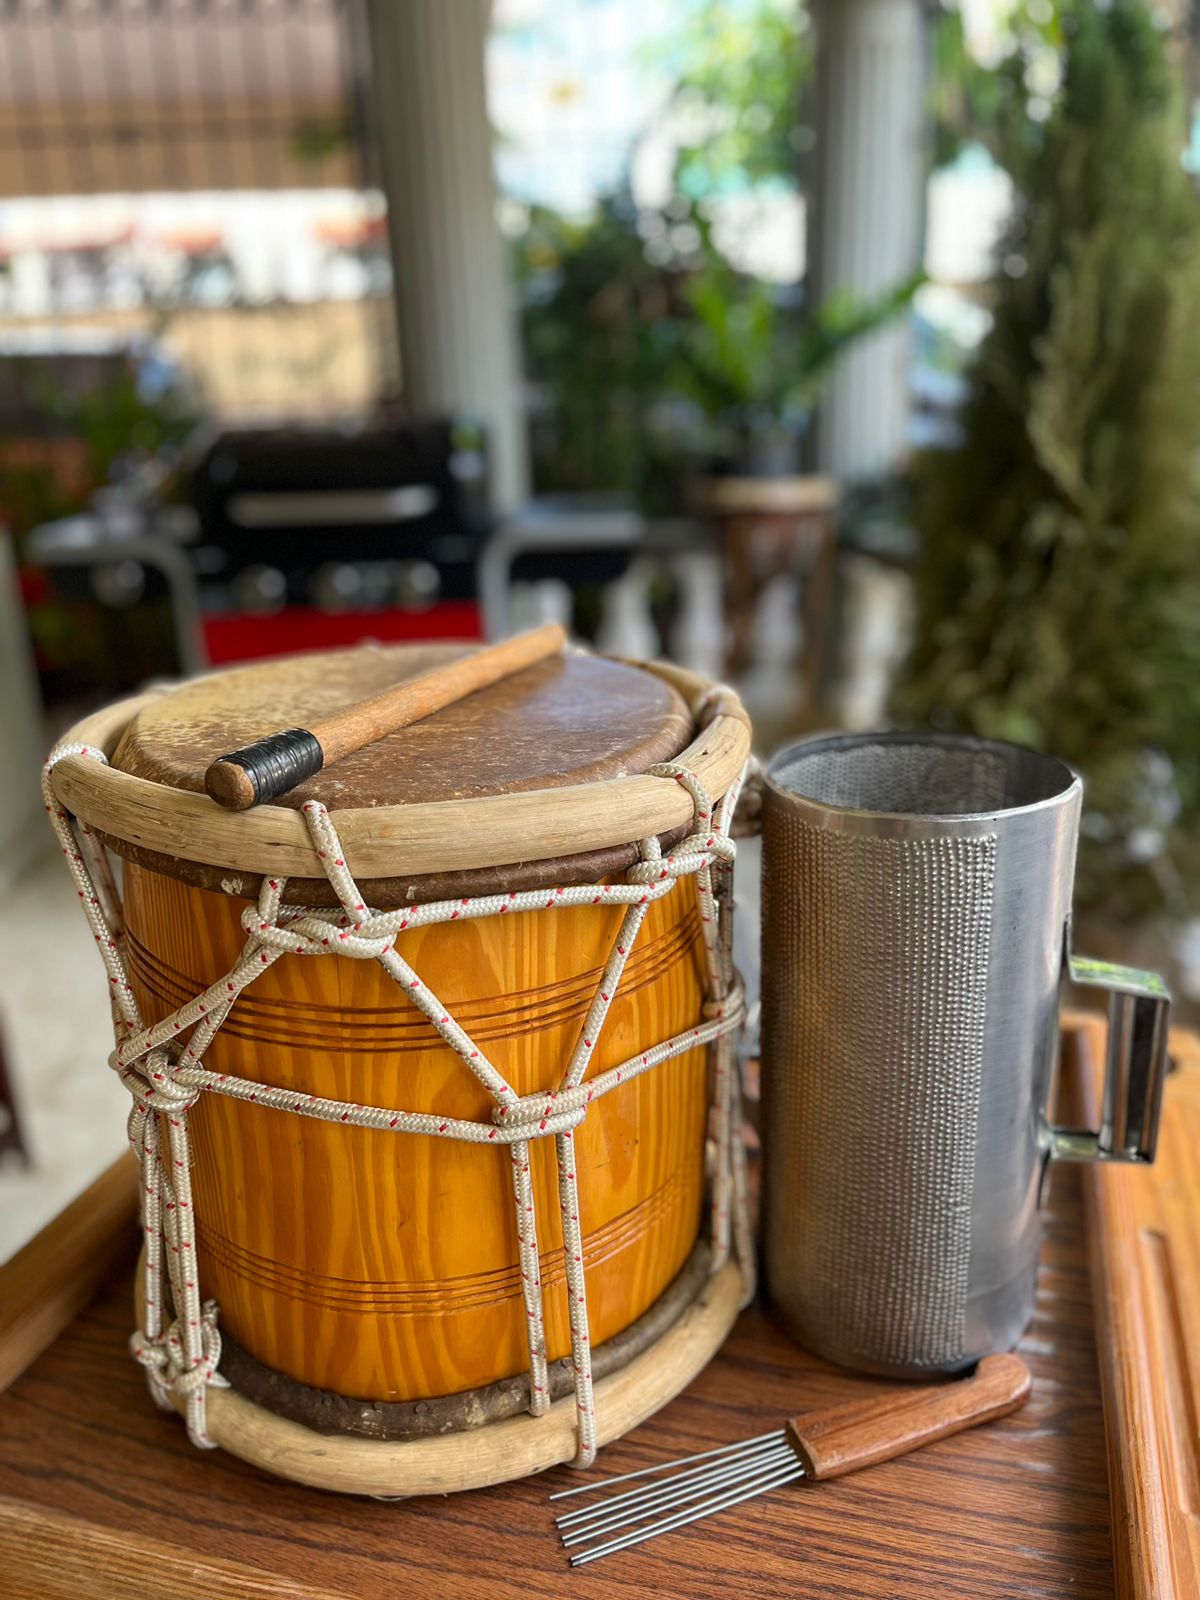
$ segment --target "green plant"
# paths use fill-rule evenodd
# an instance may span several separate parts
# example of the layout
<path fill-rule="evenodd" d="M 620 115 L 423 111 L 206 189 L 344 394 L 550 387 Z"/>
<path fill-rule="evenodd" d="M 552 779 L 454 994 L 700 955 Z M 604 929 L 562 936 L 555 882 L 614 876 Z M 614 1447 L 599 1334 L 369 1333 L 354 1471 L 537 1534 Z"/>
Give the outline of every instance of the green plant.
<path fill-rule="evenodd" d="M 720 204 L 732 194 L 772 203 L 799 186 L 799 162 L 808 140 L 800 94 L 811 67 L 807 8 L 797 0 L 706 0 L 660 49 L 677 75 L 670 115 L 691 131 L 676 152 L 672 193 L 660 210 L 638 209 L 627 181 L 599 203 L 593 215 L 578 222 L 535 207 L 515 249 L 515 272 L 520 290 L 525 364 L 532 395 L 531 436 L 535 483 L 540 491 L 607 490 L 626 494 L 650 511 L 678 511 L 689 469 L 706 460 L 753 461 L 760 445 L 794 447 L 823 379 L 846 346 L 886 322 L 906 305 L 920 280 L 916 277 L 868 303 L 842 293 L 809 314 L 799 284 L 770 284 L 737 269 L 716 245 L 713 222 Z"/>
<path fill-rule="evenodd" d="M 675 77 L 670 113 L 693 130 L 676 153 L 672 194 L 660 209 L 639 209 L 625 180 L 582 221 L 535 207 L 515 249 L 515 274 L 520 290 L 525 367 L 532 395 L 531 440 L 535 483 L 540 491 L 609 490 L 628 495 L 649 510 L 678 510 L 690 461 L 722 444 L 680 351 L 686 340 L 703 336 L 687 287 L 695 278 L 724 270 L 740 295 L 749 281 L 729 269 L 712 242 L 707 208 L 715 196 L 752 189 L 773 193 L 797 187 L 797 152 L 803 143 L 799 94 L 808 70 L 806 9 L 798 0 L 706 0 L 654 48 L 655 56 Z"/>
<path fill-rule="evenodd" d="M 678 150 L 673 180 L 677 193 L 701 204 L 710 195 L 756 188 L 795 190 L 798 180 L 798 159 L 808 147 L 811 135 L 803 120 L 802 91 L 812 71 L 808 7 L 799 0 L 707 0 L 693 12 L 679 44 L 663 48 L 681 64 L 673 100 L 703 130 Z"/>
<path fill-rule="evenodd" d="M 1197 474 L 1200 416 L 1200 206 L 1180 163 L 1179 125 L 1163 39 L 1142 0 L 1076 0 L 1063 7 L 1062 85 L 1050 114 L 1014 130 L 1007 163 L 1019 187 L 1016 215 L 999 251 L 993 327 L 980 352 L 960 448 L 925 460 L 917 478 L 922 551 L 917 571 L 918 617 L 913 655 L 897 707 L 902 715 L 1050 748 L 1082 769 L 1087 785 L 1080 896 L 1121 916 L 1186 908 L 1196 895 L 1200 806 L 1200 489 Z"/>
<path fill-rule="evenodd" d="M 662 265 L 648 259 L 631 198 L 620 193 L 603 199 L 593 217 L 579 223 L 540 208 L 534 210 L 517 249 L 516 272 L 521 299 L 525 368 L 532 391 L 530 426 L 535 478 L 541 492 L 616 489 L 650 506 L 660 503 L 678 466 L 671 467 L 680 442 L 668 399 L 680 328 L 682 267 L 676 260 Z"/>
<path fill-rule="evenodd" d="M 37 374 L 30 387 L 45 417 L 49 438 L 7 441 L 0 453 L 0 520 L 12 535 L 20 558 L 27 535 L 40 523 L 81 511 L 95 490 L 124 481 L 130 490 L 139 474 L 149 470 L 155 492 L 163 492 L 162 477 L 199 420 L 197 402 L 174 371 L 152 350 L 128 351 L 85 390 L 48 370 Z M 149 674 L 167 670 L 174 659 L 166 602 L 143 607 L 136 636 L 123 629 L 120 645 L 115 645 L 110 614 L 86 598 L 65 595 L 47 574 L 28 568 L 24 574 L 27 619 L 47 699 L 73 694 L 101 682 L 111 688 L 132 687 Z"/>
<path fill-rule="evenodd" d="M 132 353 L 98 384 L 77 396 L 65 393 L 48 400 L 48 409 L 71 434 L 85 441 L 92 479 L 98 486 L 115 480 L 132 466 L 177 450 L 197 426 L 201 415 L 194 396 L 178 381 L 150 386 L 137 356 Z"/>
<path fill-rule="evenodd" d="M 930 83 L 930 111 L 934 134 L 934 164 L 941 167 L 953 161 L 964 144 L 980 143 L 1013 173 L 1040 147 L 1041 125 L 1058 81 L 1065 42 L 1064 21 L 1068 18 L 1074 0 L 1015 0 L 1005 15 L 1006 46 L 998 62 L 979 62 L 969 49 L 960 5 L 953 0 L 942 0 L 942 11 L 936 16 L 932 33 L 934 62 Z"/>
<path fill-rule="evenodd" d="M 735 427 L 803 423 L 835 361 L 850 344 L 893 319 L 908 303 L 924 276 L 918 273 L 875 300 L 864 301 L 849 292 L 837 293 L 811 313 L 806 312 L 795 293 L 784 295 L 776 287 L 734 271 L 728 264 L 716 257 L 686 282 L 683 296 L 694 318 L 680 344 L 680 360 L 686 386 L 710 417 L 727 420 Z"/>

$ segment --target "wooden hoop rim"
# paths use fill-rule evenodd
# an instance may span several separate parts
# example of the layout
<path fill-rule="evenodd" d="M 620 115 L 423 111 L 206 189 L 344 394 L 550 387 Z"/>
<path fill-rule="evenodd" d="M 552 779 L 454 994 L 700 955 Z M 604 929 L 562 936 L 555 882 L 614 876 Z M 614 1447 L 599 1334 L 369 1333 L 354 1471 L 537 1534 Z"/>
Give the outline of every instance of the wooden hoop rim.
<path fill-rule="evenodd" d="M 692 820 L 692 799 L 678 783 L 646 774 L 566 787 L 426 803 L 345 809 L 331 813 L 354 875 L 367 879 L 503 866 L 533 859 L 547 860 L 610 847 L 677 829 Z M 245 813 L 224 813 L 207 795 L 174 789 L 136 777 L 78 754 L 59 760 L 50 780 L 58 801 L 85 824 L 132 845 L 174 857 L 261 875 L 318 878 L 324 874 L 299 811 L 267 805 Z M 750 753 L 750 722 L 735 692 L 685 670 L 660 663 L 636 663 L 676 687 L 695 714 L 716 688 L 709 721 L 675 761 L 691 770 L 715 799 L 732 786 Z M 162 691 L 150 691 L 117 703 L 80 721 L 65 735 L 65 742 L 95 746 L 110 758 L 128 722 Z"/>
<path fill-rule="evenodd" d="M 575 1396 L 558 1399 L 540 1419 L 526 1414 L 465 1431 L 417 1440 L 387 1441 L 321 1434 L 260 1407 L 231 1388 L 210 1387 L 207 1392 L 207 1429 L 211 1440 L 234 1456 L 261 1470 L 317 1489 L 353 1494 L 402 1497 L 477 1489 L 524 1477 L 573 1460 L 577 1450 Z M 640 1425 L 684 1389 L 718 1351 L 737 1319 L 744 1288 L 739 1266 L 730 1260 L 710 1279 L 701 1292 L 659 1340 L 615 1372 L 597 1382 L 594 1389 L 597 1441 L 602 1446 Z M 186 1399 L 174 1397 L 175 1409 L 186 1412 Z"/>

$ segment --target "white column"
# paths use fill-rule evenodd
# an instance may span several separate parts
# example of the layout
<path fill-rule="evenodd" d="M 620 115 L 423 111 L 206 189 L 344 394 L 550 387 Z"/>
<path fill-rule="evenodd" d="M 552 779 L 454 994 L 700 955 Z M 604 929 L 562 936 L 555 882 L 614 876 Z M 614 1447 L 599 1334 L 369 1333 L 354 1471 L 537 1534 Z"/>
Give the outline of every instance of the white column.
<path fill-rule="evenodd" d="M 484 50 L 490 5 L 484 0 L 368 0 L 375 124 L 388 207 L 404 397 L 413 413 L 468 412 L 482 419 L 488 430 L 493 506 L 508 511 L 524 500 L 528 485 L 527 448 L 519 385 L 515 317 L 499 230 L 484 74 Z"/>
<path fill-rule="evenodd" d="M 816 127 L 814 218 L 808 235 L 810 269 L 816 304 L 840 287 L 865 297 L 880 294 L 909 276 L 921 264 L 924 242 L 927 160 L 925 0 L 821 0 L 817 6 Z M 909 411 L 907 330 L 903 318 L 852 346 L 839 362 L 821 401 L 817 424 L 818 468 L 845 480 L 868 477 L 893 468 L 903 448 Z"/>

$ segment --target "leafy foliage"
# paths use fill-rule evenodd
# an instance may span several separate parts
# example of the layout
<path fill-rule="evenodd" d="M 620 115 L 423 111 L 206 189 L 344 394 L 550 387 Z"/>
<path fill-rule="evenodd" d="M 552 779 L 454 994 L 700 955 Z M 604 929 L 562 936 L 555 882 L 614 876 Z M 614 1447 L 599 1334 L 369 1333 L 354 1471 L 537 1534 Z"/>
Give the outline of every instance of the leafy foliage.
<path fill-rule="evenodd" d="M 87 446 L 91 475 L 97 484 L 120 481 L 153 459 L 173 459 L 201 420 L 197 398 L 173 375 L 170 381 L 147 382 L 147 372 L 132 355 L 100 383 L 80 394 L 66 394 L 50 399 L 46 409 Z"/>
<path fill-rule="evenodd" d="M 834 362 L 848 344 L 885 324 L 905 307 L 924 277 L 918 273 L 872 301 L 864 301 L 847 291 L 837 292 L 811 314 L 805 312 L 797 295 L 783 296 L 770 285 L 738 273 L 718 260 L 686 284 L 683 295 L 695 319 L 682 353 L 688 386 L 710 415 L 745 416 L 753 426 L 755 419 L 805 419 Z"/>
<path fill-rule="evenodd" d="M 1007 46 L 998 62 L 980 62 L 968 48 L 960 5 L 945 0 L 933 30 L 934 65 L 930 94 L 935 140 L 935 166 L 950 164 L 964 143 L 980 142 L 1014 174 L 1040 145 L 1041 125 L 1050 109 L 1049 98 L 1057 87 L 1065 41 L 1064 22 L 1074 0 L 1016 0 L 1006 19 Z"/>
<path fill-rule="evenodd" d="M 662 499 L 678 469 L 679 423 L 665 400 L 680 333 L 682 266 L 676 261 L 663 266 L 649 262 L 631 199 L 612 195 L 585 222 L 575 222 L 543 209 L 533 211 L 517 257 L 526 372 L 532 388 L 530 430 L 536 481 L 540 491 L 619 490 L 652 507 Z"/>
<path fill-rule="evenodd" d="M 676 104 L 692 113 L 702 135 L 684 145 L 676 157 L 675 186 L 679 193 L 698 203 L 715 193 L 765 186 L 796 188 L 798 155 L 807 148 L 810 135 L 802 120 L 801 92 L 812 71 L 808 11 L 798 0 L 754 0 L 732 5 L 728 0 L 706 0 L 691 20 L 681 51 L 682 72 L 674 96 Z"/>
<path fill-rule="evenodd" d="M 994 324 L 980 354 L 961 448 L 929 457 L 921 470 L 917 641 L 899 706 L 903 715 L 1053 749 L 1083 771 L 1087 787 L 1080 895 L 1121 915 L 1185 908 L 1196 885 L 1200 807 L 1200 528 L 1200 208 L 1180 164 L 1180 139 L 1163 42 L 1143 0 L 1077 1 L 1064 9 L 1062 88 L 1050 118 L 1021 126 L 1005 150 L 1020 192 L 1016 215 L 1000 248 Z"/>
<path fill-rule="evenodd" d="M 844 346 L 890 319 L 909 301 L 918 279 L 866 304 L 840 294 L 814 312 L 805 307 L 801 285 L 767 283 L 735 268 L 714 242 L 715 210 L 728 195 L 774 197 L 798 187 L 799 155 L 806 143 L 800 94 L 811 68 L 807 9 L 797 0 L 705 0 L 670 48 L 677 76 L 671 114 L 688 132 L 676 153 L 672 194 L 660 210 L 639 209 L 626 185 L 602 201 L 591 218 L 579 223 L 536 209 L 518 245 L 516 272 L 521 291 L 525 360 L 532 391 L 531 437 L 536 484 L 546 490 L 617 490 L 633 497 L 647 510 L 678 510 L 687 473 L 700 462 L 755 460 L 757 440 L 793 449 L 821 384 Z"/>
<path fill-rule="evenodd" d="M 671 196 L 660 210 L 639 209 L 626 181 L 580 221 L 535 207 L 515 249 L 515 274 L 520 292 L 525 366 L 531 392 L 530 431 L 535 483 L 540 491 L 620 491 L 651 511 L 678 510 L 687 473 L 697 460 L 724 450 L 727 432 L 709 406 L 721 409 L 682 352 L 694 335 L 703 338 L 694 299 L 705 299 L 704 283 L 717 283 L 760 303 L 762 315 L 775 326 L 777 290 L 745 280 L 729 266 L 713 243 L 706 205 L 715 194 L 752 187 L 795 187 L 800 87 L 807 74 L 805 8 L 795 0 L 704 0 L 658 49 L 675 78 L 670 111 L 696 133 L 677 150 Z"/>
<path fill-rule="evenodd" d="M 165 477 L 201 418 L 197 401 L 177 372 L 147 350 L 131 350 L 86 388 L 55 377 L 52 370 L 36 376 L 29 386 L 52 430 L 49 439 L 7 439 L 0 448 L 0 515 L 20 557 L 26 537 L 38 524 L 76 512 L 94 490 L 121 483 L 131 488 L 141 475 L 149 475 L 158 493 L 166 492 Z M 143 607 L 136 635 L 115 623 L 110 612 L 85 598 L 64 594 L 44 573 L 28 569 L 23 573 L 27 619 L 46 698 L 77 693 L 102 681 L 111 689 L 131 688 L 148 676 L 171 669 L 175 658 L 167 600 Z"/>

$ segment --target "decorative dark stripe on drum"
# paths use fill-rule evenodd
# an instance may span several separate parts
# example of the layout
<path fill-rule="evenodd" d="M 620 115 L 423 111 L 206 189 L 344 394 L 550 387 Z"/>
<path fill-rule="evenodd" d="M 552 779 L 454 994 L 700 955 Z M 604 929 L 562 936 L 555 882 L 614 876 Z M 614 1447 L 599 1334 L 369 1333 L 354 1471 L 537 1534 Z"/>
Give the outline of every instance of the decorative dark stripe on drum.
<path fill-rule="evenodd" d="M 395 1317 L 436 1314 L 457 1314 L 518 1297 L 522 1293 L 519 1264 L 489 1273 L 431 1283 L 355 1282 L 287 1268 L 231 1243 L 198 1217 L 196 1238 L 201 1251 L 225 1271 L 265 1291 L 338 1313 Z M 702 1177 L 698 1163 L 675 1171 L 668 1180 L 642 1203 L 585 1237 L 584 1266 L 590 1271 L 653 1231 L 665 1215 L 699 1200 Z M 561 1247 L 541 1254 L 543 1285 L 550 1290 L 565 1282 L 565 1256 Z"/>
<path fill-rule="evenodd" d="M 428 1021 L 401 1005 L 390 1011 L 348 1011 L 307 1003 L 301 1012 L 294 1001 L 260 999 L 247 991 L 222 1027 L 222 1033 L 261 1045 L 269 1044 L 304 1049 L 337 1048 L 348 1053 L 423 1050 L 429 1047 Z M 602 968 L 598 967 L 568 980 L 538 988 L 533 1005 L 528 994 L 510 997 L 518 1003 L 500 1010 L 485 1001 L 455 1005 L 455 1013 L 480 1043 L 518 1033 L 535 1033 L 582 1017 L 591 1003 Z M 653 983 L 691 949 L 700 952 L 701 924 L 694 909 L 665 935 L 632 951 L 619 992 L 626 997 Z M 131 977 L 167 1009 L 175 1009 L 204 987 L 203 979 L 182 975 L 127 932 L 127 962 Z M 328 1022 L 329 1033 L 303 1029 L 305 1020 L 318 1025 Z M 378 1019 L 359 1023 L 361 1015 Z M 555 1009 L 542 1009 L 549 998 Z"/>
<path fill-rule="evenodd" d="M 140 965 L 148 980 L 155 983 L 165 998 L 171 998 L 172 988 L 189 999 L 211 979 L 175 967 L 131 931 L 127 936 L 131 958 Z M 699 910 L 692 901 L 677 922 L 655 938 L 643 934 L 625 965 L 625 974 L 638 975 L 649 961 L 659 959 L 660 954 L 675 953 L 701 937 Z M 586 995 L 589 1005 L 603 968 L 598 965 L 577 972 L 568 977 L 539 984 L 537 991 L 539 998 L 562 997 L 573 1002 L 581 993 Z M 256 998 L 253 990 L 242 996 L 242 1003 L 252 1003 L 265 1013 L 275 1010 L 289 1017 L 294 1007 L 287 1001 Z M 488 999 L 480 1001 L 462 1001 L 455 1008 L 465 1021 L 476 1015 L 485 1016 L 496 1014 Z M 232 950 L 217 959 L 222 968 L 235 957 Z M 363 1015 L 390 1016 L 390 1011 L 364 1009 Z M 323 1011 L 336 1012 L 337 1007 L 312 1005 L 313 1014 Z M 522 991 L 513 999 L 523 999 L 526 991 Z"/>

